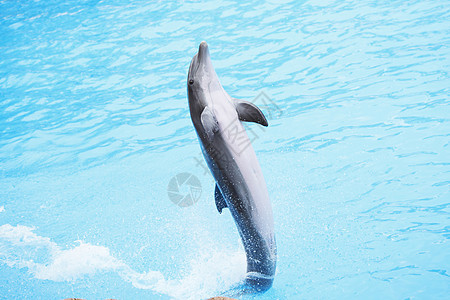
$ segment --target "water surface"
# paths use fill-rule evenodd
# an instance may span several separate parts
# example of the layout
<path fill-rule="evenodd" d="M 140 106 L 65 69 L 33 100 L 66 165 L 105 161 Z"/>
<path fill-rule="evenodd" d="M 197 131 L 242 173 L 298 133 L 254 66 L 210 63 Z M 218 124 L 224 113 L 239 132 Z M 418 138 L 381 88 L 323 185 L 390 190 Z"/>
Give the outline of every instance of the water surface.
<path fill-rule="evenodd" d="M 213 63 L 225 89 L 234 97 L 256 101 L 268 117 L 270 126 L 265 129 L 249 124 L 254 146 L 265 176 L 273 206 L 279 255 L 277 276 L 272 289 L 263 295 L 242 297 L 246 299 L 443 298 L 449 294 L 450 101 L 450 1 L 266 1 L 240 2 L 230 1 L 115 1 L 0 1 L 0 299 L 10 299 L 83 297 L 89 299 L 199 299 L 214 296 L 238 282 L 245 273 L 245 256 L 229 211 L 218 215 L 213 199 L 214 181 L 204 169 L 198 143 L 189 115 L 186 94 L 186 76 L 190 61 L 202 39 L 208 42 Z M 177 206 L 168 198 L 167 185 L 173 176 L 186 171 L 200 179 L 202 190 L 199 201 L 186 209 Z"/>

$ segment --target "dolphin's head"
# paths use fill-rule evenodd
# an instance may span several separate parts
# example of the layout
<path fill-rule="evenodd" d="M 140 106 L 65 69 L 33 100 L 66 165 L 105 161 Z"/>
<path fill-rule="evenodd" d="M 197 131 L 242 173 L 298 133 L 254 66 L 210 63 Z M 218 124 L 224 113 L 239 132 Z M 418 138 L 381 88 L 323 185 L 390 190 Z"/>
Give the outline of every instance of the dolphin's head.
<path fill-rule="evenodd" d="M 221 88 L 220 82 L 212 64 L 207 43 L 204 41 L 200 43 L 198 53 L 192 58 L 188 74 L 187 82 L 187 86 L 190 106 L 192 107 L 193 101 L 200 102 L 201 106 L 206 106 L 209 99 L 209 95 L 213 90 Z"/>

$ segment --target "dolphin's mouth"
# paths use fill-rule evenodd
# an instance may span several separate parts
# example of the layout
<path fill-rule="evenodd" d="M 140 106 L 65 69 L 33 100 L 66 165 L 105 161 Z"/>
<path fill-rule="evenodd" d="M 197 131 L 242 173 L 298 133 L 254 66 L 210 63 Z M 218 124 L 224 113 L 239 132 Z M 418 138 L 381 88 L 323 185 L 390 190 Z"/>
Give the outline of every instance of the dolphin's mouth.
<path fill-rule="evenodd" d="M 199 66 L 197 62 L 197 58 L 198 54 L 196 54 L 192 59 L 190 65 L 188 73 L 188 79 L 191 79 L 196 72 L 197 72 L 198 66 Z"/>
<path fill-rule="evenodd" d="M 201 62 L 202 64 L 207 63 L 210 57 L 209 53 L 208 44 L 204 41 L 202 41 L 199 46 L 198 54 L 197 55 L 199 65 Z"/>
<path fill-rule="evenodd" d="M 212 65 L 211 63 L 208 45 L 205 41 L 204 41 L 200 43 L 198 53 L 192 58 L 191 63 L 189 68 L 188 77 L 189 79 L 193 78 L 201 66 L 208 66 Z"/>

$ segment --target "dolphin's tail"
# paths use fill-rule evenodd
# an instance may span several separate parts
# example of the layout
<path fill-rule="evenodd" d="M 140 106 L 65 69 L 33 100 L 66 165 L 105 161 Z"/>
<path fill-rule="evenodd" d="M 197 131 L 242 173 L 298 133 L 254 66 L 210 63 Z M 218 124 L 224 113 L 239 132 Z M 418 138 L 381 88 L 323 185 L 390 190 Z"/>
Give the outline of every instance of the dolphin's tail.
<path fill-rule="evenodd" d="M 263 274 L 256 272 L 248 272 L 246 277 L 245 278 L 245 285 L 249 288 L 253 289 L 256 292 L 264 292 L 271 288 L 273 282 L 274 276 L 271 276 Z"/>
<path fill-rule="evenodd" d="M 259 293 L 263 293 L 270 289 L 274 280 L 274 276 L 270 276 L 257 272 L 247 272 L 245 279 L 239 283 L 232 287 L 220 293 L 222 296 L 233 297 L 240 297 L 245 295 Z"/>
<path fill-rule="evenodd" d="M 246 287 L 256 292 L 264 292 L 271 288 L 272 284 L 273 284 L 274 276 L 271 276 L 267 275 L 257 272 L 248 272 L 245 279 L 245 283 Z"/>

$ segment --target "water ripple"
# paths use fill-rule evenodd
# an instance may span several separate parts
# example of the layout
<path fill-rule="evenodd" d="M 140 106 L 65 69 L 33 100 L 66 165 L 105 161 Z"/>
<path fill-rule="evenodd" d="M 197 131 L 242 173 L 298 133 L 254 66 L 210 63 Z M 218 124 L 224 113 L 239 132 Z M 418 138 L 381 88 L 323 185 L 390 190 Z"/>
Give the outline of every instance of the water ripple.
<path fill-rule="evenodd" d="M 0 179 L 4 182 L 3 197 L 20 203 L 25 197 L 7 183 L 10 178 L 23 178 L 44 172 L 88 170 L 113 163 L 128 162 L 132 159 L 152 161 L 161 154 L 164 169 L 175 167 L 180 156 L 176 149 L 185 149 L 186 157 L 198 154 L 196 136 L 190 121 L 186 95 L 186 76 L 190 60 L 202 40 L 208 40 L 214 65 L 224 87 L 234 97 L 252 100 L 263 90 L 275 105 L 263 107 L 271 126 L 259 132 L 254 144 L 266 177 L 272 180 L 274 202 L 280 215 L 280 247 L 303 262 L 280 260 L 280 283 L 290 282 L 302 270 L 302 282 L 295 281 L 293 285 L 301 286 L 303 298 L 325 298 L 336 291 L 331 288 L 333 279 L 344 289 L 351 290 L 365 279 L 367 296 L 386 288 L 385 282 L 404 286 L 390 298 L 422 297 L 420 290 L 413 294 L 405 290 L 421 280 L 410 277 L 426 278 L 438 298 L 446 293 L 439 278 L 448 278 L 448 263 L 443 256 L 448 238 L 450 84 L 450 13 L 448 1 L 280 1 L 276 2 L 194 1 L 84 1 L 75 3 L 0 1 Z M 271 295 L 275 298 L 298 298 L 296 290 L 285 295 Z M 288 224 L 285 219 L 301 220 L 305 223 Z M 295 242 L 300 234 L 304 239 L 301 246 Z M 149 173 L 163 173 L 155 167 Z"/>

